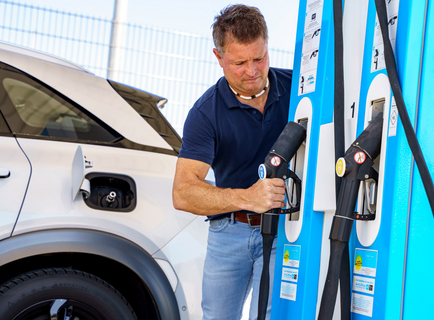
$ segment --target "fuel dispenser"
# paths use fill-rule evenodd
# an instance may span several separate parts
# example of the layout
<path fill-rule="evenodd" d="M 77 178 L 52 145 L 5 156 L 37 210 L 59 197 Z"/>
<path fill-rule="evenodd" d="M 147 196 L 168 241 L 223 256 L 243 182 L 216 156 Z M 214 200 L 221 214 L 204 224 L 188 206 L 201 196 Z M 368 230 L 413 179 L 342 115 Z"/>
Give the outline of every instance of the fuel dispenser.
<path fill-rule="evenodd" d="M 430 305 L 433 295 L 434 282 L 430 266 L 434 265 L 434 257 L 429 247 L 434 243 L 433 192 L 431 177 L 434 173 L 434 147 L 430 140 L 434 136 L 430 127 L 434 120 L 434 110 L 432 101 L 434 74 L 434 3 L 428 0 L 348 0 L 344 1 L 320 0 L 300 0 L 289 121 L 307 121 L 307 136 L 305 145 L 301 147 L 291 162 L 290 167 L 303 180 L 299 220 L 281 216 L 279 224 L 271 319 L 434 319 L 434 310 Z M 329 265 L 330 251 L 330 239 L 346 238 L 347 261 Z M 345 157 L 336 163 L 335 142 L 340 136 L 344 138 Z M 349 281 L 340 273 L 333 275 L 334 268 L 340 269 L 349 264 Z M 364 174 L 353 179 L 351 193 L 346 185 L 349 172 Z M 351 217 L 335 218 L 342 209 L 344 199 L 347 203 L 346 210 Z M 361 142 L 379 146 L 372 155 Z M 339 55 L 339 42 L 342 38 L 343 62 L 333 59 Z M 337 95 L 342 94 L 343 111 L 337 109 Z M 341 17 L 343 24 L 335 35 L 334 25 Z M 338 90 L 342 84 L 339 77 L 343 71 L 344 90 Z M 376 135 L 367 135 L 374 125 Z M 335 180 L 337 170 L 344 180 Z M 336 207 L 337 195 L 347 192 L 341 196 Z M 344 6 L 340 9 L 335 5 L 339 2 Z M 312 56 L 317 59 L 316 64 L 311 61 Z M 346 224 L 351 224 L 350 228 L 342 228 Z M 339 119 L 339 111 L 344 119 Z"/>
<path fill-rule="evenodd" d="M 278 238 L 271 315 L 271 319 L 314 319 L 316 312 L 317 294 L 324 216 L 324 212 L 314 212 L 314 193 L 318 162 L 326 162 L 334 167 L 333 141 L 331 147 L 326 146 L 319 150 L 320 137 L 326 133 L 333 134 L 333 114 L 334 104 L 333 100 L 334 76 L 334 31 L 332 25 L 333 6 L 330 1 L 301 0 L 299 6 L 297 36 L 289 112 L 289 121 L 303 124 L 306 128 L 306 141 L 300 147 L 291 161 L 290 168 L 301 180 L 300 211 L 280 216 L 278 231 Z M 291 182 L 288 186 L 290 203 L 298 190 Z M 335 197 L 334 186 L 324 189 L 324 198 Z M 331 205 L 333 201 L 329 201 L 324 205 Z M 335 176 L 331 174 L 332 184 Z M 316 156 L 322 151 L 321 157 Z"/>

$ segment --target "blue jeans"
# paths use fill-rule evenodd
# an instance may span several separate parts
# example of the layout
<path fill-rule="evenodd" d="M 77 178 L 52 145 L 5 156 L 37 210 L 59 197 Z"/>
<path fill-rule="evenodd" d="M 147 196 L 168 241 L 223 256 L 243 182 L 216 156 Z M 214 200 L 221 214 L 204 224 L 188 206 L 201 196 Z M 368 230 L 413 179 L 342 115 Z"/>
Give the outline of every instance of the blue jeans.
<path fill-rule="evenodd" d="M 252 286 L 253 288 L 249 320 L 256 320 L 258 311 L 258 295 L 263 263 L 262 252 L 262 236 L 259 228 L 253 228 L 245 223 L 234 221 L 229 218 L 210 220 L 207 253 L 204 268 L 202 310 L 203 308 L 203 320 L 239 320 L 242 316 L 243 306 Z M 272 288 L 276 249 L 276 239 L 274 239 L 270 261 L 270 288 L 266 319 L 270 319 Z"/>

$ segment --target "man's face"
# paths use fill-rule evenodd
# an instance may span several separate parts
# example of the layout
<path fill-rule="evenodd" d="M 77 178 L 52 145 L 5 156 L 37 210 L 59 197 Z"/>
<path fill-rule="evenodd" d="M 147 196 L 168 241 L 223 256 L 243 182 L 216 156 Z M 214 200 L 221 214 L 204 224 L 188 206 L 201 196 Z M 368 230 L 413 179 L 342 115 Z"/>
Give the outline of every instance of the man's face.
<path fill-rule="evenodd" d="M 242 44 L 235 41 L 232 37 L 228 37 L 227 43 L 223 50 L 223 54 L 221 54 L 214 48 L 214 52 L 224 73 L 225 77 L 231 86 L 241 95 L 250 96 L 261 92 L 266 85 L 266 80 L 268 76 L 269 66 L 268 48 L 265 40 L 261 37 L 249 44 Z"/>

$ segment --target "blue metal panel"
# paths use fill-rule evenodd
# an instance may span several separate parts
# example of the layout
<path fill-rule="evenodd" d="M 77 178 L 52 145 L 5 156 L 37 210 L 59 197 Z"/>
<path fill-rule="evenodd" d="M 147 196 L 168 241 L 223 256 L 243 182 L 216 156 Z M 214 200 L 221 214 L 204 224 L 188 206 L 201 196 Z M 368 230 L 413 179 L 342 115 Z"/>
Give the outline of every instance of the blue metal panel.
<path fill-rule="evenodd" d="M 270 318 L 279 320 L 290 319 L 314 319 L 316 310 L 319 274 L 321 249 L 321 242 L 324 213 L 313 211 L 315 181 L 317 162 L 320 125 L 333 122 L 334 57 L 334 42 L 332 1 L 325 1 L 322 11 L 321 35 L 318 54 L 318 63 L 315 92 L 300 94 L 301 62 L 303 58 L 302 49 L 305 36 L 306 7 L 308 1 L 300 0 L 299 9 L 295 57 L 289 114 L 289 121 L 293 121 L 300 101 L 305 98 L 309 98 L 312 104 L 312 115 L 309 121 L 310 129 L 308 157 L 308 165 L 305 179 L 303 209 L 303 222 L 301 232 L 297 240 L 290 243 L 285 234 L 285 216 L 280 216 L 273 295 L 272 313 Z M 285 247 L 294 246 L 299 254 L 299 266 L 292 269 L 297 271 L 297 281 L 282 280 L 283 264 L 285 251 Z M 293 300 L 282 298 L 281 293 L 284 285 L 296 285 L 296 290 Z"/>
<path fill-rule="evenodd" d="M 414 166 L 409 221 L 405 282 L 403 319 L 434 319 L 434 310 L 432 306 L 434 281 L 432 274 L 432 267 L 434 263 L 434 256 L 432 252 L 432 245 L 434 241 L 434 221 L 432 212 L 416 166 Z M 434 173 L 434 153 L 433 134 L 434 112 L 433 103 L 434 89 L 433 85 L 434 81 L 434 5 L 433 1 L 428 1 L 426 25 L 423 51 L 415 50 L 414 55 L 423 53 L 420 84 L 420 95 L 417 119 L 417 136 L 432 177 Z M 411 33 L 408 38 L 420 37 L 420 35 Z M 420 3 L 419 7 L 424 7 L 425 3 Z M 420 22 L 424 22 L 423 16 Z"/>
<path fill-rule="evenodd" d="M 365 293 L 364 297 L 372 297 L 372 318 L 360 313 L 353 313 L 353 319 L 399 319 L 401 315 L 401 304 L 403 292 L 404 263 L 406 247 L 406 234 L 407 230 L 412 158 L 401 122 L 398 122 L 396 136 L 387 136 L 387 149 L 382 148 L 382 156 L 386 156 L 384 171 L 379 173 L 384 175 L 383 193 L 378 195 L 383 197 L 380 232 L 372 245 L 365 247 L 360 243 L 355 231 L 353 231 L 354 248 L 353 253 L 357 249 L 374 250 L 378 253 L 376 276 L 366 278 L 375 279 L 375 292 L 371 295 Z M 413 124 L 417 110 L 418 89 L 422 42 L 424 31 L 424 25 L 425 1 L 400 1 L 395 54 L 404 98 L 410 118 Z M 370 1 L 365 46 L 365 57 L 360 100 L 361 105 L 366 103 L 368 92 L 374 78 L 380 73 L 387 74 L 385 69 L 371 73 L 372 48 L 376 13 L 374 0 Z M 363 131 L 364 108 L 359 111 L 358 135 Z M 384 107 L 389 109 L 389 115 L 391 116 L 391 104 Z M 356 257 L 352 256 L 353 265 L 354 267 Z M 414 315 L 407 319 L 418 319 Z M 387 133 L 391 129 L 386 127 Z M 370 222 L 356 222 L 369 224 Z M 421 194 L 420 189 L 416 193 Z M 390 124 L 390 119 L 386 122 Z"/>

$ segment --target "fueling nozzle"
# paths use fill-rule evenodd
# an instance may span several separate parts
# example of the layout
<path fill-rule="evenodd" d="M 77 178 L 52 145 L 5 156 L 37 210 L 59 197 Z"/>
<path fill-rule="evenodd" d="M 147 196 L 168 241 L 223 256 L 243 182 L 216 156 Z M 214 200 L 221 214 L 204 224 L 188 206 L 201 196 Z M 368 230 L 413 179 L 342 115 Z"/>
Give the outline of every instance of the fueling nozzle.
<path fill-rule="evenodd" d="M 343 178 L 339 193 L 336 211 L 330 233 L 330 252 L 329 265 L 326 280 L 319 311 L 318 320 L 332 320 L 341 272 L 343 257 L 351 235 L 352 225 L 356 215 L 354 211 L 355 209 L 360 182 L 370 179 L 375 179 L 378 175 L 376 171 L 372 168 L 375 159 L 380 154 L 383 119 L 383 113 L 379 113 L 353 143 L 347 151 L 344 157 L 338 159 L 336 166 L 337 175 Z M 347 281 L 347 279 L 341 279 L 341 281 Z"/>
<path fill-rule="evenodd" d="M 265 159 L 264 163 L 259 166 L 258 172 L 261 179 L 270 178 L 280 178 L 285 180 L 292 177 L 296 184 L 296 191 L 298 198 L 301 196 L 301 181 L 294 172 L 288 168 L 290 161 L 306 138 L 306 128 L 301 124 L 294 122 L 288 122 L 284 129 L 270 150 Z M 266 212 L 261 220 L 261 234 L 270 234 L 277 235 L 278 214 L 285 213 L 290 213 L 278 208 Z M 299 210 L 299 208 L 294 208 L 293 210 Z M 297 204 L 299 205 L 300 203 L 299 198 Z"/>
<path fill-rule="evenodd" d="M 290 177 L 299 181 L 298 177 L 292 171 L 288 169 L 289 163 L 303 142 L 306 138 L 306 128 L 300 124 L 293 122 L 289 122 L 284 129 L 272 147 L 265 159 L 264 163 L 260 165 L 258 172 L 261 179 L 270 178 L 277 178 L 286 179 Z M 268 302 L 269 286 L 269 265 L 272 245 L 277 232 L 279 215 L 282 209 L 279 208 L 270 210 L 266 213 L 262 214 L 260 229 L 263 241 L 263 268 L 261 276 L 258 309 L 258 320 L 265 320 L 266 311 Z M 300 194 L 301 190 L 297 190 L 297 194 Z"/>
<path fill-rule="evenodd" d="M 379 155 L 381 147 L 381 140 L 383 120 L 383 113 L 379 113 L 353 143 L 347 151 L 344 157 L 338 159 L 336 166 L 337 175 L 343 178 L 337 204 L 336 213 L 334 217 L 330 237 L 333 240 L 348 242 L 351 232 L 353 220 L 356 218 L 354 211 L 357 199 L 360 182 L 370 179 L 377 179 L 378 173 L 372 168 L 375 158 Z"/>

